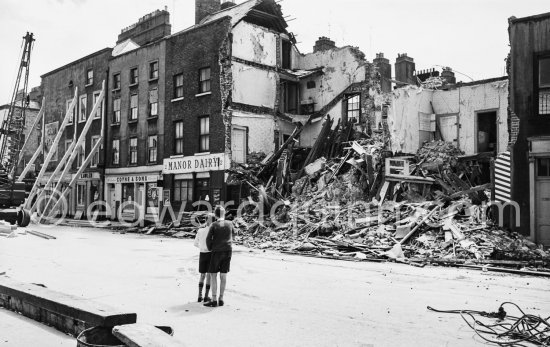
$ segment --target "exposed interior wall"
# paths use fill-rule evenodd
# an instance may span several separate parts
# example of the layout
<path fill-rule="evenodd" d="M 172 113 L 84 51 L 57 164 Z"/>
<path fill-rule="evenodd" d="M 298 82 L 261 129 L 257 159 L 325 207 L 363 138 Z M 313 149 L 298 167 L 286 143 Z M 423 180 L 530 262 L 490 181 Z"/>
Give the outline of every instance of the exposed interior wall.
<path fill-rule="evenodd" d="M 413 153 L 417 151 L 420 145 L 419 126 L 419 112 L 438 115 L 454 113 L 458 113 L 458 130 L 459 148 L 467 154 L 476 154 L 476 148 L 477 130 L 476 113 L 486 111 L 497 111 L 497 152 L 505 151 L 508 145 L 507 102 L 508 98 L 507 81 L 497 81 L 480 84 L 469 85 L 449 90 L 441 90 L 433 91 L 415 87 L 407 87 L 395 90 L 393 94 L 391 106 L 388 113 L 388 124 L 391 135 L 392 148 L 393 152 Z"/>
<path fill-rule="evenodd" d="M 315 103 L 315 112 L 320 110 L 353 83 L 364 81 L 366 76 L 365 61 L 361 59 L 361 53 L 356 48 L 345 46 L 347 47 L 295 56 L 295 68 L 306 70 L 323 67 L 323 74 L 308 79 L 301 83 L 301 100 L 313 99 Z M 316 87 L 311 89 L 307 89 L 305 81 L 313 79 L 316 83 Z"/>
<path fill-rule="evenodd" d="M 277 77 L 277 72 L 259 69 L 246 65 L 237 62 L 233 62 L 232 71 L 233 81 L 232 98 L 233 102 L 263 107 L 274 108 L 276 96 L 278 78 Z"/>
<path fill-rule="evenodd" d="M 232 116 L 232 125 L 246 127 L 248 130 L 248 153 L 257 152 L 263 152 L 267 154 L 275 151 L 275 144 L 273 140 L 275 128 L 275 121 L 273 116 L 256 114 L 240 111 L 233 111 Z"/>
<path fill-rule="evenodd" d="M 270 66 L 276 66 L 277 62 L 277 42 L 279 39 L 278 35 L 262 27 L 242 21 L 232 30 L 233 36 L 232 53 L 234 57 L 243 59 Z"/>

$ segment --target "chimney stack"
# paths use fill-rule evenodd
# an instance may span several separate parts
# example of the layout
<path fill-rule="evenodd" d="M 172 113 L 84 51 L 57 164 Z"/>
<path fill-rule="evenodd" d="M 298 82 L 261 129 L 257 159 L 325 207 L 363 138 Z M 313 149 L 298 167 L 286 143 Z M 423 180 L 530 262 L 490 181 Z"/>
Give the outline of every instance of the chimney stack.
<path fill-rule="evenodd" d="M 414 59 L 408 56 L 406 52 L 402 54 L 398 54 L 398 58 L 396 59 L 395 68 L 395 76 L 397 81 L 407 84 L 416 85 L 417 83 L 414 77 L 415 67 Z"/>
<path fill-rule="evenodd" d="M 116 43 L 118 44 L 129 39 L 131 39 L 137 44 L 141 46 L 162 38 L 171 34 L 171 27 L 169 19 L 169 12 L 166 10 L 157 10 L 142 17 L 135 23 L 121 30 Z"/>
<path fill-rule="evenodd" d="M 221 7 L 221 0 L 195 0 L 195 24 L 199 24 L 204 18 L 216 12 L 220 11 Z"/>
<path fill-rule="evenodd" d="M 449 84 L 456 84 L 456 78 L 454 73 L 450 67 L 444 67 L 442 73 L 441 72 L 441 77 Z"/>
<path fill-rule="evenodd" d="M 322 36 L 317 40 L 313 49 L 314 54 L 315 52 L 324 51 L 336 48 L 335 42 L 331 40 L 327 37 Z"/>
<path fill-rule="evenodd" d="M 392 88 L 391 75 L 392 77 L 391 70 L 391 65 L 388 59 L 384 57 L 384 53 L 377 53 L 375 58 L 373 62 L 381 76 L 381 88 L 382 92 L 391 92 Z"/>

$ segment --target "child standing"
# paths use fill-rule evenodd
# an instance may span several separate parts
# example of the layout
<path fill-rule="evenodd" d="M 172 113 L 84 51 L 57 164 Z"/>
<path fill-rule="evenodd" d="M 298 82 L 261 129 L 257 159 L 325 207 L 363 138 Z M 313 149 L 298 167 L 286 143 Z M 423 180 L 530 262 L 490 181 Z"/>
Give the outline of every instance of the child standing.
<path fill-rule="evenodd" d="M 204 301 L 206 303 L 211 301 L 209 296 L 210 286 L 210 277 L 207 273 L 210 265 L 211 257 L 211 252 L 207 249 L 206 238 L 208 234 L 210 226 L 212 217 L 208 215 L 208 220 L 206 223 L 205 227 L 198 229 L 195 239 L 194 244 L 195 247 L 199 248 L 200 252 L 199 259 L 199 271 L 200 275 L 199 284 L 199 288 L 198 303 L 203 301 L 202 291 L 205 286 L 205 290 Z M 205 277 L 206 279 L 206 286 L 205 283 Z"/>

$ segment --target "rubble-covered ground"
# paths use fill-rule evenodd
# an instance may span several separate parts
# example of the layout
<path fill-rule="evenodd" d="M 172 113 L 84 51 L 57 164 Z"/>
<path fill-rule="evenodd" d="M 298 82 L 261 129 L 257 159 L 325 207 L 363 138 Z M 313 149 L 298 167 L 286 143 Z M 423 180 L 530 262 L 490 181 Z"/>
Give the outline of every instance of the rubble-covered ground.
<path fill-rule="evenodd" d="M 467 269 L 432 266 L 420 268 L 394 263 L 352 262 L 297 256 L 236 246 L 233 258 L 224 307 L 210 309 L 196 303 L 198 251 L 189 240 L 131 233 L 121 234 L 103 229 L 60 227 L 50 228 L 31 224 L 30 229 L 56 236 L 57 239 L 47 240 L 30 234 L 0 239 L 0 271 L 20 281 L 42 284 L 51 289 L 84 297 L 138 313 L 139 322 L 173 326 L 176 336 L 190 346 L 441 346 L 485 346 L 459 316 L 427 311 L 426 306 L 442 309 L 469 309 L 496 311 L 502 301 L 513 301 L 529 313 L 546 317 L 550 311 L 548 296 L 549 278 L 511 275 Z M 28 325 L 20 333 L 23 342 L 47 327 Z M 3 318 L 7 313 L 0 311 L 0 332 L 11 326 Z M 7 344 L 0 338 L 0 346 L 23 346 L 12 339 Z M 35 345 L 58 346 L 45 340 Z"/>

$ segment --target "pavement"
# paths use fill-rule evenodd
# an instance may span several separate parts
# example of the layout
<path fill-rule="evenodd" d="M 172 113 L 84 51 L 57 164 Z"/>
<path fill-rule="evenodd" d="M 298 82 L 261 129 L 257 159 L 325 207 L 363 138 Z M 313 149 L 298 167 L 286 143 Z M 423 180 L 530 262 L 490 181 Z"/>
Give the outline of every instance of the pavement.
<path fill-rule="evenodd" d="M 513 301 L 530 313 L 547 317 L 550 312 L 548 293 L 550 279 L 478 271 L 466 269 L 435 267 L 418 268 L 394 263 L 349 262 L 303 257 L 237 247 L 234 251 L 223 308 L 207 308 L 196 302 L 198 253 L 192 241 L 134 234 L 121 234 L 102 229 L 70 227 L 48 227 L 32 225 L 28 228 L 56 236 L 57 240 L 47 240 L 29 234 L 11 238 L 0 238 L 0 268 L 9 276 L 20 281 L 43 284 L 51 289 L 83 297 L 137 313 L 139 322 L 172 326 L 175 336 L 189 346 L 437 346 L 486 346 L 459 316 L 429 312 L 427 306 L 443 309 L 468 309 L 496 311 L 502 301 Z M 20 341 L 17 336 L 10 337 L 7 342 L 0 341 L 1 346 L 26 346 L 25 338 L 36 337 L 41 346 L 62 346 L 66 339 L 54 331 L 48 340 L 39 338 L 48 328 L 20 323 Z M 11 327 L 3 318 L 7 313 L 0 309 L 0 332 Z"/>

